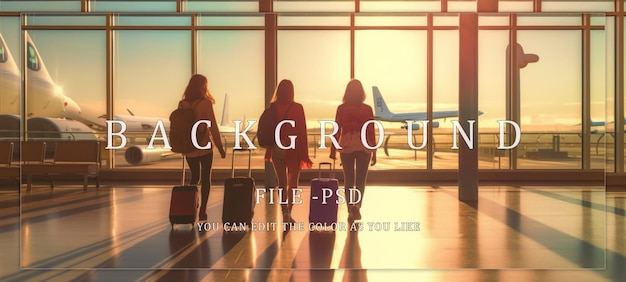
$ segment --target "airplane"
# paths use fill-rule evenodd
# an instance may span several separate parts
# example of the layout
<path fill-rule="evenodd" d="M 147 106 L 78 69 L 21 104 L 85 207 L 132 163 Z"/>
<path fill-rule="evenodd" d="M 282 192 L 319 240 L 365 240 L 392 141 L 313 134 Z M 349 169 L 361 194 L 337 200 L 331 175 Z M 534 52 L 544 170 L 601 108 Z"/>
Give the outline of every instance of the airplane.
<path fill-rule="evenodd" d="M 37 50 L 29 35 L 26 33 L 27 39 L 27 92 L 37 98 L 27 99 L 26 112 L 27 117 L 75 118 L 80 116 L 81 110 L 77 103 L 69 97 L 65 96 L 62 89 L 55 84 L 51 78 L 45 65 L 41 59 Z M 19 115 L 20 111 L 20 102 L 21 74 L 17 65 L 1 34 L 0 35 L 0 49 L 2 49 L 0 57 L 0 80 L 1 94 L 0 113 L 7 114 Z"/>
<path fill-rule="evenodd" d="M 409 130 L 406 120 L 421 121 L 427 120 L 427 112 L 394 113 L 390 111 L 378 87 L 373 85 L 374 117 L 374 119 L 377 120 L 389 122 L 400 122 L 404 124 L 399 128 Z M 451 110 L 449 111 L 433 111 L 432 115 L 432 119 L 442 119 L 460 116 L 458 110 Z M 387 135 L 384 141 L 383 146 L 385 154 L 389 157 L 388 149 L 388 145 L 391 135 Z M 412 123 L 410 130 L 420 130 L 420 123 Z M 438 121 L 432 121 L 428 124 L 434 128 L 438 128 L 440 124 Z M 484 113 L 478 110 L 478 115 L 482 115 Z"/>
<path fill-rule="evenodd" d="M 1 34 L 0 35 L 0 85 L 2 93 L 0 96 L 0 113 L 15 114 L 19 114 L 20 100 L 19 101 L 20 87 L 20 72 Z"/>
<path fill-rule="evenodd" d="M 593 127 L 601 127 L 606 125 L 606 122 L 604 121 L 593 121 L 593 119 L 590 123 L 590 126 Z M 626 117 L 624 120 L 624 124 L 626 124 Z M 613 122 L 609 122 L 609 124 L 611 123 Z"/>
<path fill-rule="evenodd" d="M 27 91 L 28 95 L 26 103 L 27 118 L 37 117 L 60 118 L 75 121 L 86 125 L 93 131 L 103 131 L 106 127 L 105 119 L 107 115 L 102 115 L 96 118 L 90 118 L 83 114 L 81 107 L 58 86 L 51 77 L 44 62 L 31 37 L 26 33 L 27 53 Z M 20 105 L 21 73 L 1 33 L 0 34 L 0 115 L 19 116 L 21 109 Z M 138 116 L 127 109 L 130 115 L 114 115 L 114 120 L 123 121 L 127 126 L 127 132 L 135 132 L 152 134 L 158 120 L 162 120 L 165 128 L 169 128 L 169 119 L 165 117 L 158 117 Z M 222 115 L 222 119 L 219 125 L 221 132 L 226 134 L 235 133 L 235 128 L 227 125 L 227 106 L 228 106 L 226 94 Z M 144 147 L 139 149 L 143 151 L 138 155 L 136 147 L 131 155 L 143 160 L 137 161 L 127 161 L 132 164 L 141 164 L 147 161 L 153 161 L 156 157 L 146 158 L 141 153 L 147 153 Z M 164 156 L 168 152 L 163 152 L 159 156 Z"/>
<path fill-rule="evenodd" d="M 395 113 L 391 112 L 387 106 L 385 101 L 380 91 L 377 86 L 373 86 L 374 114 L 374 119 L 382 121 L 393 122 L 399 122 L 406 123 L 400 128 L 407 129 L 406 120 L 411 120 L 418 121 L 427 120 L 427 112 Z M 457 110 L 451 110 L 449 111 L 433 111 L 432 115 L 432 119 L 443 119 L 453 117 L 458 117 L 459 113 Z M 438 128 L 440 123 L 436 121 L 429 122 L 433 128 Z M 419 123 L 413 123 L 411 130 L 419 130 L 420 126 Z M 477 113 L 482 116 L 483 112 L 480 111 Z"/>

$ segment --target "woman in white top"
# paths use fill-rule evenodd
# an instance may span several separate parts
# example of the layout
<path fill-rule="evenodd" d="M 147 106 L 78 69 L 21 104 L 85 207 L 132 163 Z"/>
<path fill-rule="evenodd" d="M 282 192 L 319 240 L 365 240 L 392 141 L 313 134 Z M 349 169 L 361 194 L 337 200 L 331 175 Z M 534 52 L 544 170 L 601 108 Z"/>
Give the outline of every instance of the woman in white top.
<path fill-rule="evenodd" d="M 364 103 L 366 96 L 362 85 L 359 80 L 353 79 L 347 85 L 343 99 L 343 103 L 337 107 L 335 122 L 340 126 L 338 132 L 335 136 L 339 141 L 341 162 L 343 167 L 345 183 L 345 195 L 349 195 L 348 189 L 356 188 L 361 192 L 361 196 L 364 196 L 364 191 L 369 165 L 375 165 L 376 161 L 376 150 L 372 150 L 365 148 L 362 141 L 366 141 L 371 147 L 376 143 L 373 123 L 366 128 L 366 140 L 361 140 L 361 129 L 366 122 L 374 119 L 372 108 L 368 105 Z M 361 219 L 361 215 L 360 211 L 363 198 L 356 204 L 348 206 L 349 215 L 347 220 L 350 222 Z M 336 151 L 339 150 L 332 145 L 330 156 L 331 159 L 336 159 Z"/>

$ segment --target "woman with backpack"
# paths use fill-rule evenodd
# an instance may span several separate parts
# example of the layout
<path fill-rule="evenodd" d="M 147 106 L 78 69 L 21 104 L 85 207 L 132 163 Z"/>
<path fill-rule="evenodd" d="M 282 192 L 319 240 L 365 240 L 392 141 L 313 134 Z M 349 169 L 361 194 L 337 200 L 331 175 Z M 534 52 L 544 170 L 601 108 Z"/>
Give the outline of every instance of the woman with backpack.
<path fill-rule="evenodd" d="M 276 112 L 274 113 L 279 122 L 283 120 L 294 120 L 295 126 L 287 124 L 282 125 L 280 132 L 280 140 L 282 145 L 289 146 L 292 141 L 290 136 L 295 136 L 295 147 L 288 149 L 281 149 L 276 144 L 266 150 L 265 159 L 272 162 L 278 179 L 278 187 L 283 189 L 281 202 L 287 202 L 287 204 L 282 204 L 283 222 L 295 222 L 291 215 L 291 211 L 293 204 L 293 195 L 292 188 L 298 188 L 299 176 L 302 168 L 311 168 L 313 164 L 309 156 L 306 121 L 304 110 L 302 105 L 294 101 L 294 87 L 291 81 L 286 79 L 281 81 L 275 90 L 270 107 L 273 107 Z"/>
<path fill-rule="evenodd" d="M 190 185 L 197 185 L 200 180 L 201 183 L 201 202 L 198 217 L 199 221 L 207 221 L 207 215 L 206 211 L 210 188 L 211 180 L 211 172 L 213 157 L 213 149 L 217 148 L 222 159 L 227 155 L 221 141 L 221 136 L 218 125 L 216 121 L 213 106 L 215 100 L 208 88 L 208 80 L 205 76 L 198 74 L 194 74 L 190 79 L 178 107 L 186 109 L 193 108 L 195 120 L 208 120 L 212 123 L 209 131 L 201 123 L 198 127 L 197 139 L 200 146 L 204 146 L 211 141 L 211 149 L 195 149 L 192 151 L 184 154 L 191 171 L 191 176 Z"/>

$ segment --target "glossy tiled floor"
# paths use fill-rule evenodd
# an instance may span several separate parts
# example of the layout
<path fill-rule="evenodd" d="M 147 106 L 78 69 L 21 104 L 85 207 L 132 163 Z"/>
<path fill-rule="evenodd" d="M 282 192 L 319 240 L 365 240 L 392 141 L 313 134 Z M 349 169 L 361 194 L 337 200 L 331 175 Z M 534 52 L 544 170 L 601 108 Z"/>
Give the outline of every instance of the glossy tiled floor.
<path fill-rule="evenodd" d="M 361 231 L 349 231 L 353 226 L 346 224 L 346 207 L 339 206 L 339 229 L 334 232 L 308 231 L 308 201 L 294 208 L 293 215 L 298 222 L 292 230 L 284 232 L 278 206 L 263 202 L 255 207 L 254 231 L 242 232 L 226 231 L 220 223 L 222 206 L 223 187 L 215 186 L 210 195 L 208 224 L 200 226 L 178 225 L 172 230 L 167 218 L 171 188 L 162 186 L 108 187 L 83 192 L 81 186 L 61 186 L 53 190 L 38 187 L 21 195 L 22 220 L 19 220 L 19 196 L 7 189 L 0 194 L 0 246 L 2 250 L 0 280 L 43 280 L 122 281 L 147 280 L 176 281 L 289 281 L 404 281 L 408 280 L 433 281 L 625 281 L 626 277 L 625 193 L 605 193 L 602 187 L 481 187 L 479 203 L 458 202 L 456 187 L 368 186 L 363 203 Z M 306 188 L 301 197 L 308 200 L 309 194 Z"/>

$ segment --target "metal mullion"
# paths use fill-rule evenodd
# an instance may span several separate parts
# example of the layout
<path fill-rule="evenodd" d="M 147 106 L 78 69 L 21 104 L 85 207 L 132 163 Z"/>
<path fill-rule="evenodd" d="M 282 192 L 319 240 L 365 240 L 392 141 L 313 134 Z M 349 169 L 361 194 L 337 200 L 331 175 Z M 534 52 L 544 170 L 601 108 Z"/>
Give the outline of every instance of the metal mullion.
<path fill-rule="evenodd" d="M 426 31 L 430 28 L 427 26 L 359 26 L 361 27 L 356 27 L 357 30 L 422 30 Z M 459 30 L 458 26 L 433 26 L 429 29 L 436 30 Z"/>
<path fill-rule="evenodd" d="M 517 30 L 582 30 L 586 27 L 580 26 L 527 26 L 523 27 L 518 27 Z M 509 30 L 510 26 L 482 26 L 478 28 L 480 29 L 478 30 Z M 605 30 L 605 26 L 589 26 L 587 27 L 591 30 Z"/>
<path fill-rule="evenodd" d="M 624 22 L 623 5 L 620 4 L 622 15 L 616 17 L 616 26 L 615 30 L 616 34 L 616 40 L 615 45 L 617 56 L 616 56 L 615 99 L 615 109 L 614 113 L 615 117 L 615 172 L 620 173 L 624 172 L 624 102 Z"/>
<path fill-rule="evenodd" d="M 191 17 L 191 31 L 190 29 L 191 35 L 191 73 L 192 75 L 197 73 L 197 43 L 198 41 L 197 36 L 198 36 L 196 27 L 197 19 L 197 14 L 192 14 Z M 179 4 L 181 0 L 178 0 Z"/>
<path fill-rule="evenodd" d="M 350 77 L 352 80 L 355 76 L 355 35 L 356 31 L 355 27 L 356 23 L 356 13 L 360 13 L 360 0 L 354 0 L 355 7 L 354 8 L 354 13 L 350 13 Z"/>
<path fill-rule="evenodd" d="M 428 30 L 428 27 L 424 26 L 355 26 L 354 29 L 357 30 L 424 30 Z M 349 26 L 279 26 L 277 30 L 349 30 L 352 28 Z M 437 27 L 432 27 L 433 30 L 458 30 L 458 26 L 439 26 Z"/>
<path fill-rule="evenodd" d="M 28 25 L 24 23 L 23 22 L 22 29 L 29 30 L 105 30 L 108 28 L 105 26 L 52 26 L 32 25 Z"/>
<path fill-rule="evenodd" d="M 433 15 L 429 14 L 427 17 L 427 26 L 429 27 L 427 30 L 427 102 L 427 120 L 432 121 L 433 105 L 434 98 L 433 95 L 433 49 L 434 51 L 433 42 L 433 35 L 434 31 L 432 27 L 433 23 Z M 434 144 L 433 139 L 434 141 L 432 123 L 431 126 L 427 127 L 427 145 L 426 170 L 433 170 Z"/>
<path fill-rule="evenodd" d="M 114 29 L 112 30 L 189 30 L 191 26 L 114 26 L 110 28 Z"/>
<path fill-rule="evenodd" d="M 90 2 L 90 0 L 81 0 L 81 12 L 86 13 L 91 11 Z"/>
<path fill-rule="evenodd" d="M 279 26 L 278 25 L 277 30 L 343 30 L 348 31 L 350 30 L 350 26 Z"/>
<path fill-rule="evenodd" d="M 356 78 L 355 77 L 355 15 L 353 12 L 350 17 L 350 79 Z M 357 3 L 360 0 L 356 0 Z M 358 4 L 357 7 L 358 9 Z"/>
<path fill-rule="evenodd" d="M 277 48 L 278 40 L 277 15 L 273 13 L 269 13 L 265 15 L 265 23 L 264 27 L 265 35 L 264 34 L 265 42 L 265 84 L 264 82 L 265 87 L 264 108 L 269 106 L 271 100 L 273 95 L 274 89 L 277 83 Z"/>
<path fill-rule="evenodd" d="M 27 115 L 27 104 L 28 100 L 27 98 L 28 94 L 27 85 L 28 78 L 27 65 L 27 41 L 26 30 L 22 29 L 20 33 L 21 38 L 21 73 L 22 77 L 21 86 L 22 100 L 21 107 L 20 124 L 21 128 L 20 135 L 20 141 L 27 141 L 27 130 L 28 130 L 26 121 Z M 21 15 L 21 25 L 24 26 L 27 20 L 27 15 Z"/>
<path fill-rule="evenodd" d="M 542 0 L 533 0 L 533 12 L 537 13 L 542 12 Z"/>
<path fill-rule="evenodd" d="M 517 73 L 519 71 L 517 67 L 517 16 L 514 14 L 510 14 L 509 50 L 510 61 L 509 70 L 509 75 L 508 79 L 509 81 L 508 90 L 509 94 L 506 98 L 507 116 L 506 115 L 507 120 L 513 121 L 519 124 L 519 114 L 520 109 L 518 88 Z M 509 169 L 513 170 L 517 169 L 517 148 L 509 149 Z M 509 125 L 508 136 L 508 144 L 513 144 L 514 139 L 511 127 Z"/>
<path fill-rule="evenodd" d="M 114 77 L 113 72 L 114 65 L 113 54 L 113 43 L 114 45 L 113 31 L 111 28 L 113 24 L 113 15 L 109 13 L 106 17 L 106 29 L 105 33 L 106 39 L 106 44 L 105 48 L 106 52 L 105 57 L 106 55 L 106 111 L 108 120 L 114 120 L 114 113 L 113 109 L 114 101 L 113 92 L 114 86 L 113 81 Z M 111 169 L 115 168 L 115 150 L 107 150 L 109 155 L 109 161 L 107 164 L 108 168 Z"/>
<path fill-rule="evenodd" d="M 591 132 L 590 128 L 591 114 L 590 106 L 591 100 L 590 96 L 591 92 L 590 82 L 591 62 L 591 30 L 588 28 L 582 30 L 582 40 L 583 50 L 582 58 L 583 66 L 582 81 L 583 79 L 582 88 L 582 145 L 582 169 L 587 170 L 591 168 L 591 148 L 590 144 L 591 140 Z M 583 25 L 588 27 L 590 25 L 590 14 L 583 14 Z"/>
<path fill-rule="evenodd" d="M 607 16 L 617 16 L 622 15 L 623 17 L 624 13 L 622 12 L 620 12 L 616 9 L 620 9 L 616 6 L 615 11 L 604 12 L 604 15 Z"/>
<path fill-rule="evenodd" d="M 27 30 L 105 30 L 109 29 L 116 30 L 189 30 L 193 29 L 202 30 L 263 30 L 263 27 L 236 26 L 228 27 L 204 27 L 182 26 L 114 26 L 109 27 L 103 26 L 32 26 L 26 25 L 21 28 Z"/>
<path fill-rule="evenodd" d="M 193 28 L 196 30 L 261 30 L 261 31 L 266 29 L 262 26 L 194 26 Z"/>
<path fill-rule="evenodd" d="M 586 28 L 583 26 L 519 26 L 518 25 L 517 30 L 582 30 Z M 604 29 L 603 27 L 597 26 L 592 26 L 594 27 L 590 29 Z"/>

